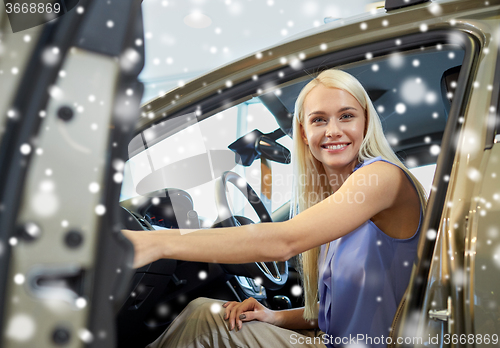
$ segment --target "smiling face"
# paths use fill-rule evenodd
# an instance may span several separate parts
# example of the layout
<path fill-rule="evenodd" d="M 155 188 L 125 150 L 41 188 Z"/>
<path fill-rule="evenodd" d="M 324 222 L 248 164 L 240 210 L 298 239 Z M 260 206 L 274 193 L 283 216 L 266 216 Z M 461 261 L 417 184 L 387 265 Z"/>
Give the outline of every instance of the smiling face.
<path fill-rule="evenodd" d="M 302 124 L 302 139 L 308 146 L 313 156 L 322 163 L 327 173 L 351 173 L 357 163 L 358 154 L 365 132 L 365 111 L 355 98 L 343 89 L 329 88 L 319 84 L 308 93 L 304 101 L 304 120 Z"/>

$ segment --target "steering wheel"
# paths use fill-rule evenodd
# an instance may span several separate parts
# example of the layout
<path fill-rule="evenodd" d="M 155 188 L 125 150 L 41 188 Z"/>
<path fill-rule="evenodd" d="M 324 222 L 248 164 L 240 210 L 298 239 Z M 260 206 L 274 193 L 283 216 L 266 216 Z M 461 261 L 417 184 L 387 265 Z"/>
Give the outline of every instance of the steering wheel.
<path fill-rule="evenodd" d="M 262 222 L 272 222 L 270 215 L 259 197 L 247 182 L 242 177 L 235 173 L 230 171 L 226 171 L 215 181 L 215 198 L 219 216 L 220 226 L 225 227 L 241 226 L 233 215 L 229 206 L 227 194 L 227 183 L 229 182 L 236 186 L 246 198 L 259 217 Z M 229 273 L 249 277 L 258 280 L 262 280 L 259 283 L 266 288 L 273 290 L 280 289 L 286 282 L 288 278 L 288 262 L 274 262 L 259 262 L 243 264 L 224 264 L 223 266 Z"/>

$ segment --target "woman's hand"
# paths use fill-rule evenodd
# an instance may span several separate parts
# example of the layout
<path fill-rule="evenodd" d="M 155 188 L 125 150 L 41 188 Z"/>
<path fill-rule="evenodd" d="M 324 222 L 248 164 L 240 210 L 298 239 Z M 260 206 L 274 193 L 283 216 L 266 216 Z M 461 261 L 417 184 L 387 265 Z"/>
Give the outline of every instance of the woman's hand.
<path fill-rule="evenodd" d="M 225 309 L 224 319 L 228 321 L 229 330 L 233 330 L 236 325 L 240 331 L 242 327 L 242 323 L 254 320 L 270 323 L 276 325 L 276 312 L 269 309 L 260 303 L 255 299 L 251 297 L 241 302 L 226 302 L 223 306 Z"/>

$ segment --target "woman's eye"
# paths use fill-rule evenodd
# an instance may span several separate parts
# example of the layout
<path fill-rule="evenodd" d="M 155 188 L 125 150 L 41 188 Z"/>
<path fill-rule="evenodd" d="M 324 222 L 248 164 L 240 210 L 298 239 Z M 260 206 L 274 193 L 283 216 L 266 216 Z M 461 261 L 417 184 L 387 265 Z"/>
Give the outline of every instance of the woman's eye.
<path fill-rule="evenodd" d="M 351 119 L 349 118 L 355 117 L 351 114 L 344 114 L 342 115 L 341 115 L 340 119 L 342 120 L 347 119 Z"/>
<path fill-rule="evenodd" d="M 312 121 L 312 123 L 318 123 L 324 121 L 322 118 L 314 118 Z"/>

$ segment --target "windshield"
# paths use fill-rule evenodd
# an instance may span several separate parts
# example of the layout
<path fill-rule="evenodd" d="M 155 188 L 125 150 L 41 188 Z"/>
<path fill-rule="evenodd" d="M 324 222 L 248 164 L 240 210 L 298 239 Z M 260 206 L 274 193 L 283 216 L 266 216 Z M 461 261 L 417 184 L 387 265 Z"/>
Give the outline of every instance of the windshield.
<path fill-rule="evenodd" d="M 236 172 L 246 180 L 260 196 L 261 190 L 261 161 L 257 160 L 247 167 L 239 164 L 234 152 L 227 147 L 236 140 L 255 129 L 263 133 L 270 133 L 279 128 L 274 117 L 257 97 L 250 100 L 199 121 L 194 114 L 184 115 L 158 124 L 137 135 L 129 145 L 130 160 L 126 161 L 120 201 L 124 201 L 166 188 L 175 188 L 185 190 L 193 197 L 194 207 L 204 224 L 211 225 L 217 218 L 214 194 L 214 181 L 223 172 L 229 170 Z M 290 189 L 292 181 L 290 165 L 272 162 L 273 186 L 271 209 L 275 210 L 290 199 Z M 233 213 L 246 216 L 256 223 L 259 219 L 243 195 L 230 185 L 229 194 Z M 286 135 L 277 141 L 290 149 L 292 140 Z"/>

